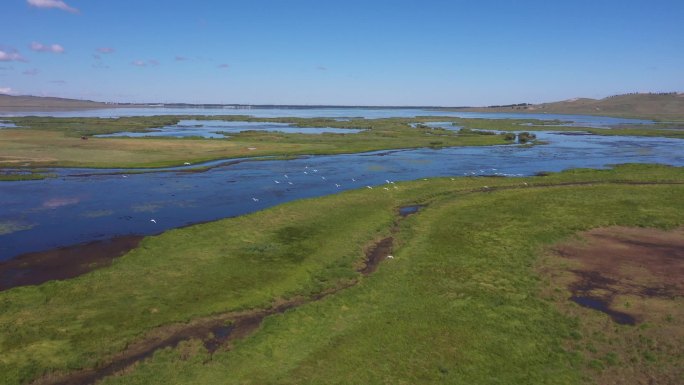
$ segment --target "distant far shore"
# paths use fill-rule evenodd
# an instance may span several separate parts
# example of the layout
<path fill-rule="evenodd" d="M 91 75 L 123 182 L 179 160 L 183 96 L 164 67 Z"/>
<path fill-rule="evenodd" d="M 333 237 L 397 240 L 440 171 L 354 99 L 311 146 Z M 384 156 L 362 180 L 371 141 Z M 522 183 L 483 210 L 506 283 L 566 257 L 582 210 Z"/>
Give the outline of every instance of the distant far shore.
<path fill-rule="evenodd" d="M 164 103 L 110 103 L 85 100 L 49 97 L 0 95 L 0 112 L 47 111 L 57 111 L 124 108 L 175 108 L 260 109 L 274 108 L 285 109 L 339 108 L 380 109 L 427 109 L 439 111 L 446 111 L 492 113 L 536 113 L 607 116 L 629 118 L 641 118 L 661 120 L 684 120 L 684 93 L 638 93 L 613 96 L 601 99 L 578 98 L 556 102 L 535 104 L 525 103 L 479 107 L 407 106 L 299 105 L 282 105 L 266 104 L 260 105 L 216 104 Z"/>

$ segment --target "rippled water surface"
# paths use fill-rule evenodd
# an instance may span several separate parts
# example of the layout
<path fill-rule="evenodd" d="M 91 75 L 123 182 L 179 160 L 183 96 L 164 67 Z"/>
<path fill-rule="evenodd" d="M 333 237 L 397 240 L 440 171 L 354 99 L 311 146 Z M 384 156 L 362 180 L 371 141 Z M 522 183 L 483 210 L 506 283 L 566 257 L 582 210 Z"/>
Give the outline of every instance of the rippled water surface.
<path fill-rule="evenodd" d="M 383 185 L 388 182 L 440 176 L 487 175 L 531 175 L 540 171 L 556 171 L 580 167 L 601 168 L 620 163 L 657 163 L 684 166 L 684 139 L 571 135 L 540 131 L 537 136 L 550 144 L 531 147 L 513 145 L 503 146 L 397 150 L 358 154 L 307 157 L 293 160 L 274 160 L 216 161 L 206 164 L 216 166 L 208 171 L 195 173 L 183 171 L 198 165 L 172 168 L 142 174 L 128 173 L 124 170 L 56 169 L 57 178 L 35 181 L 1 182 L 0 189 L 0 260 L 8 259 L 21 254 L 127 234 L 153 234 L 188 224 L 244 214 L 296 199 L 326 195 L 343 190 Z M 383 189 L 376 188 L 377 193 L 386 193 Z"/>
<path fill-rule="evenodd" d="M 96 135 L 98 137 L 175 137 L 179 138 L 186 137 L 224 138 L 232 134 L 253 130 L 258 131 L 313 134 L 333 133 L 344 134 L 357 133 L 363 130 L 358 129 L 348 129 L 325 127 L 298 127 L 291 124 L 283 123 L 261 122 L 233 121 L 207 120 L 181 120 L 178 124 L 167 126 L 148 132 L 122 132 L 110 134 Z"/>

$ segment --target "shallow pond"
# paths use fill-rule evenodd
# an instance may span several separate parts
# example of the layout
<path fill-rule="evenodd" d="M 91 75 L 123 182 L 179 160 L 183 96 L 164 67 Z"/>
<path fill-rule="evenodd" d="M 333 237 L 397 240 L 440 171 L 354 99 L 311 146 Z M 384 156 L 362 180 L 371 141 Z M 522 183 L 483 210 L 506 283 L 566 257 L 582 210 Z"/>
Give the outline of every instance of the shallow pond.
<path fill-rule="evenodd" d="M 122 132 L 110 134 L 96 135 L 96 137 L 179 137 L 227 138 L 225 134 L 236 133 L 253 130 L 260 131 L 290 133 L 319 134 L 328 133 L 346 134 L 362 132 L 363 130 L 359 129 L 348 129 L 325 127 L 299 127 L 286 123 L 257 122 L 237 121 L 203 120 L 181 120 L 178 124 L 167 126 L 148 132 Z"/>
<path fill-rule="evenodd" d="M 571 135 L 549 132 L 537 132 L 538 138 L 550 144 L 530 147 L 513 145 L 503 146 L 397 150 L 357 154 L 305 157 L 292 160 L 235 160 L 210 162 L 206 164 L 215 167 L 203 172 L 187 172 L 197 165 L 164 169 L 155 172 L 138 174 L 124 170 L 56 169 L 57 178 L 35 181 L 1 182 L 0 189 L 0 260 L 7 260 L 21 254 L 129 234 L 153 234 L 188 224 L 245 214 L 296 199 L 326 195 L 345 190 L 388 184 L 388 182 L 440 176 L 493 175 L 521 176 L 580 167 L 601 168 L 620 163 L 657 163 L 684 166 L 684 139 Z"/>

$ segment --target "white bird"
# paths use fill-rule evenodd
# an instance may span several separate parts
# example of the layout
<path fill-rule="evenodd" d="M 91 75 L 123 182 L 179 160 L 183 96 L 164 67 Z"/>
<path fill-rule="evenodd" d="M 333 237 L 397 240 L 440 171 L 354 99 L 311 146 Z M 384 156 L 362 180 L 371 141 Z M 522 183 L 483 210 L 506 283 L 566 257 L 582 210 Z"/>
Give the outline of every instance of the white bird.
<path fill-rule="evenodd" d="M 453 178 L 449 178 L 453 181 L 456 179 Z"/>
<path fill-rule="evenodd" d="M 370 186 L 365 186 L 369 189 L 374 189 Z"/>
<path fill-rule="evenodd" d="M 252 199 L 254 202 L 258 202 L 260 200 L 257 198 L 252 197 Z"/>
<path fill-rule="evenodd" d="M 337 184 L 336 182 L 335 185 L 337 188 L 341 187 L 341 185 Z"/>
<path fill-rule="evenodd" d="M 192 163 L 186 162 L 184 162 L 184 165 L 189 165 Z"/>
<path fill-rule="evenodd" d="M 289 185 L 293 185 L 293 183 L 292 182 L 288 182 Z"/>
<path fill-rule="evenodd" d="M 389 180 L 385 180 L 387 181 L 385 182 L 389 184 L 391 182 Z"/>
<path fill-rule="evenodd" d="M 304 171 L 304 174 L 308 174 L 308 172 L 306 171 Z"/>
<path fill-rule="evenodd" d="M 152 222 L 156 224 L 156 220 L 154 219 L 150 219 L 150 222 Z"/>
<path fill-rule="evenodd" d="M 124 175 L 121 177 L 126 178 L 127 178 L 127 175 Z"/>
<path fill-rule="evenodd" d="M 395 258 L 391 255 L 388 255 L 387 257 L 388 259 L 392 259 Z"/>
<path fill-rule="evenodd" d="M 354 183 L 356 181 L 353 177 L 352 180 Z"/>
<path fill-rule="evenodd" d="M 382 188 L 389 191 L 389 188 L 385 187 Z"/>
<path fill-rule="evenodd" d="M 287 174 L 284 175 L 285 178 L 289 178 Z"/>
<path fill-rule="evenodd" d="M 317 169 L 313 169 L 314 172 L 318 172 L 318 170 Z"/>
<path fill-rule="evenodd" d="M 324 180 L 326 180 L 326 178 L 324 176 L 320 177 Z"/>
<path fill-rule="evenodd" d="M 275 180 L 273 181 L 277 184 L 281 183 L 277 180 Z"/>

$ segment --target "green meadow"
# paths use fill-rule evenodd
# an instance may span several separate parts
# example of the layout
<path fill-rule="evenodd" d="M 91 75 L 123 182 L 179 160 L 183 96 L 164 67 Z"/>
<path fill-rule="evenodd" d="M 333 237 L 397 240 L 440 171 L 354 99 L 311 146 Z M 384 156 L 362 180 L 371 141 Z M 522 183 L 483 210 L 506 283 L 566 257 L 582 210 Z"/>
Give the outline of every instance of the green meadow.
<path fill-rule="evenodd" d="M 618 351 L 622 344 L 647 344 L 636 339 L 618 342 L 586 333 L 586 319 L 611 323 L 606 314 L 583 308 L 569 314 L 556 304 L 570 296 L 559 291 L 554 298 L 542 294 L 548 284 L 538 269 L 549 246 L 584 230 L 615 225 L 672 229 L 684 225 L 684 168 L 624 164 L 611 170 L 576 170 L 530 178 L 444 178 L 397 183 L 395 188 L 364 189 L 284 204 L 257 213 L 174 230 L 144 239 L 141 245 L 107 267 L 73 279 L 11 289 L 0 293 L 0 383 L 21 384 L 42 378 L 43 383 L 83 368 L 103 367 L 119 353 L 143 340 L 214 317 L 224 317 L 229 325 L 231 314 L 244 314 L 295 300 L 301 305 L 266 318 L 257 329 L 210 354 L 200 339 L 191 339 L 155 352 L 152 357 L 104 380 L 104 384 L 300 384 L 304 383 L 415 384 L 509 384 L 516 383 L 561 384 L 592 383 L 603 367 L 630 368 L 632 361 L 612 358 L 598 366 L 587 346 L 603 345 Z M 390 234 L 394 239 L 392 258 L 384 260 L 373 275 L 359 274 L 365 251 Z M 646 348 L 653 370 L 676 370 L 681 361 Z M 426 206 L 417 213 L 400 220 L 398 208 L 418 204 Z M 635 326 L 615 325 L 616 334 L 633 332 Z M 667 306 L 681 306 L 681 300 L 675 299 Z M 658 321 L 651 321 L 649 328 L 660 328 Z M 682 325 L 682 319 L 667 320 Z"/>
<path fill-rule="evenodd" d="M 599 135 L 654 136 L 684 138 L 684 131 L 667 124 L 657 124 L 607 129 L 553 126 L 563 122 L 526 119 L 468 119 L 444 117 L 393 118 L 371 119 L 352 118 L 348 121 L 320 118 L 257 118 L 246 116 L 182 116 L 123 117 L 114 119 L 89 118 L 22 117 L 6 119 L 19 127 L 0 130 L 0 167 L 25 169 L 45 167 L 81 167 L 104 168 L 127 167 L 131 168 L 172 166 L 220 159 L 269 156 L 290 157 L 294 156 L 367 152 L 380 150 L 428 147 L 478 146 L 510 144 L 516 139 L 515 134 L 484 132 L 480 130 L 495 130 L 504 132 L 549 130 L 558 131 L 585 131 Z M 363 128 L 363 132 L 344 134 L 291 134 L 253 130 L 231 135 L 223 139 L 150 137 L 142 138 L 96 138 L 95 135 L 122 132 L 149 132 L 157 128 L 175 124 L 186 119 L 286 123 L 299 127 Z M 461 129 L 450 130 L 425 126 L 430 122 L 450 122 Z M 11 179 L 0 175 L 0 180 Z"/>

